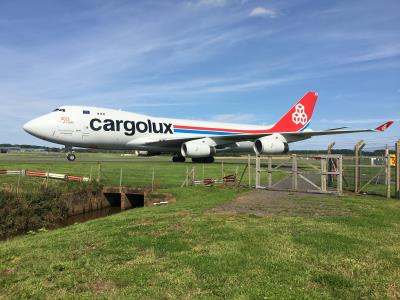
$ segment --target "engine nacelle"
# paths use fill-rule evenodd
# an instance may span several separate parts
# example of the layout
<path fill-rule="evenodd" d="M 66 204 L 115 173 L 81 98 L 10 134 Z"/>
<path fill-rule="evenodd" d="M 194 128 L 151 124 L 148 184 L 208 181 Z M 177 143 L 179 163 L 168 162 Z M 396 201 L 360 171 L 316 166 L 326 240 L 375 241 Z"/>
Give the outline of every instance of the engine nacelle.
<path fill-rule="evenodd" d="M 183 143 L 181 149 L 181 153 L 183 157 L 197 158 L 213 156 L 215 153 L 215 149 L 214 147 L 209 145 L 206 141 L 200 141 L 196 140 L 198 141 L 191 141 Z"/>
<path fill-rule="evenodd" d="M 159 153 L 153 152 L 141 150 L 135 150 L 135 155 L 138 156 L 155 156 L 161 154 Z"/>
<path fill-rule="evenodd" d="M 282 138 L 278 135 L 274 135 L 270 136 L 262 137 L 254 142 L 254 151 L 255 151 L 257 155 L 264 154 L 281 154 L 286 153 L 289 151 L 289 147 L 287 142 L 286 141 L 282 136 Z"/>

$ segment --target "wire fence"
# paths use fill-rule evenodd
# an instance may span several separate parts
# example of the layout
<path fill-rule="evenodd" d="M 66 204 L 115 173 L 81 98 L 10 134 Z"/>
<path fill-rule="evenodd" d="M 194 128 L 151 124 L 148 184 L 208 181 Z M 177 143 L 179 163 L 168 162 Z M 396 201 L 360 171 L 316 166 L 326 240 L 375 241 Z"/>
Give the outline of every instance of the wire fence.
<path fill-rule="evenodd" d="M 141 160 L 133 161 L 128 159 L 111 161 L 66 163 L 55 162 L 51 163 L 19 163 L 20 169 L 83 176 L 89 178 L 89 182 L 96 182 L 106 186 L 119 186 L 152 189 L 153 190 L 175 188 L 198 184 L 205 185 L 227 184 L 245 187 L 253 187 L 257 186 L 256 171 L 256 161 L 255 156 L 244 156 L 240 157 L 217 157 L 214 164 L 172 163 L 164 157 L 157 160 Z M 399 168 L 396 162 L 396 146 L 390 145 L 364 145 L 358 151 L 354 150 L 352 155 L 343 155 L 342 168 L 342 177 L 343 190 L 359 193 L 375 194 L 385 196 L 397 196 L 400 184 L 398 180 L 400 170 L 396 172 Z M 64 191 L 78 185 L 86 184 L 80 182 L 64 184 L 55 183 L 47 178 L 29 178 L 19 175 L 4 176 L 0 174 L 0 188 L 4 189 L 23 190 L 29 191 L 36 184 L 58 184 Z M 303 159 L 298 161 L 298 168 L 306 178 L 311 177 L 312 168 L 319 167 L 319 161 L 314 159 L 315 155 L 308 155 L 309 159 L 305 155 Z M 292 168 L 291 162 L 285 162 L 285 155 L 274 155 L 274 166 L 281 164 L 280 168 L 273 175 L 273 180 L 278 181 L 284 177 L 288 170 Z M 1 169 L 9 169 L 16 164 L 2 164 Z M 262 180 L 268 180 L 268 173 L 260 175 Z M 331 188 L 336 188 L 335 183 L 329 182 Z M 265 160 L 262 168 L 268 168 Z M 327 172 L 331 171 L 332 165 L 329 165 Z"/>

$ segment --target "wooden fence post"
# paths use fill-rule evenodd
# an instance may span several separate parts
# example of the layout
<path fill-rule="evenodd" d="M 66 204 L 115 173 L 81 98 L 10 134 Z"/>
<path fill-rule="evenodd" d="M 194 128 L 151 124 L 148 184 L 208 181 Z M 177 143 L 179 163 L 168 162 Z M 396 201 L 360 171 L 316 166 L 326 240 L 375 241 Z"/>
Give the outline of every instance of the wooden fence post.
<path fill-rule="evenodd" d="M 396 154 L 396 163 L 395 167 L 396 173 L 396 198 L 400 199 L 400 140 L 396 142 L 395 150 Z"/>
<path fill-rule="evenodd" d="M 356 144 L 354 148 L 355 160 L 354 179 L 354 191 L 355 193 L 359 193 L 361 177 L 360 168 L 361 157 L 361 152 L 364 146 L 365 146 L 365 142 L 362 140 Z"/>

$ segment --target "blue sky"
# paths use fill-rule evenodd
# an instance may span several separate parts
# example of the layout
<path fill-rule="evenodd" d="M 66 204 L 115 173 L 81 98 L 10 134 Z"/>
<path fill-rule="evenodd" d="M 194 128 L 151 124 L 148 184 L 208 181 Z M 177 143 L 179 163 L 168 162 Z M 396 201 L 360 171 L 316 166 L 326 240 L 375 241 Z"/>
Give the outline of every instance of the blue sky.
<path fill-rule="evenodd" d="M 337 147 L 348 147 L 362 137 L 372 146 L 391 144 L 400 137 L 400 1 L 311 1 L 259 0 L 115 1 L 4 1 L 0 1 L 0 142 L 42 144 L 47 144 L 30 136 L 22 130 L 22 124 L 61 105 L 72 104 L 91 105 L 121 109 L 159 116 L 249 123 L 272 124 L 309 90 L 319 91 L 319 99 L 311 126 L 315 130 L 343 126 L 358 128 L 373 127 L 386 120 L 398 121 L 387 133 L 316 138 L 298 144 L 293 148 L 323 148 L 333 139 L 337 141 Z"/>

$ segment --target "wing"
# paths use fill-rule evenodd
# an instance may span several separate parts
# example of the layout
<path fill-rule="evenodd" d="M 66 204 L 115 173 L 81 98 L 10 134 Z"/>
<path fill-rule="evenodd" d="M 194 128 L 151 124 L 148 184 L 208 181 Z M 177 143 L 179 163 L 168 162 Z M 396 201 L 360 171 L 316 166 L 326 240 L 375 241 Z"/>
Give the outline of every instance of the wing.
<path fill-rule="evenodd" d="M 262 137 L 271 135 L 272 134 L 280 134 L 285 137 L 289 141 L 297 141 L 301 140 L 308 139 L 315 136 L 334 135 L 341 134 L 358 133 L 365 132 L 383 132 L 393 124 L 393 121 L 389 121 L 373 129 L 330 129 L 322 131 L 314 131 L 292 132 L 272 132 L 267 134 L 263 133 L 255 134 L 242 134 L 222 136 L 209 136 L 207 137 L 214 141 L 216 145 L 225 145 L 230 144 L 235 142 L 246 141 L 254 141 Z M 179 147 L 185 142 L 198 139 L 200 138 L 192 137 L 190 138 L 177 138 L 154 140 L 145 143 L 143 144 L 151 146 L 170 147 Z"/>

